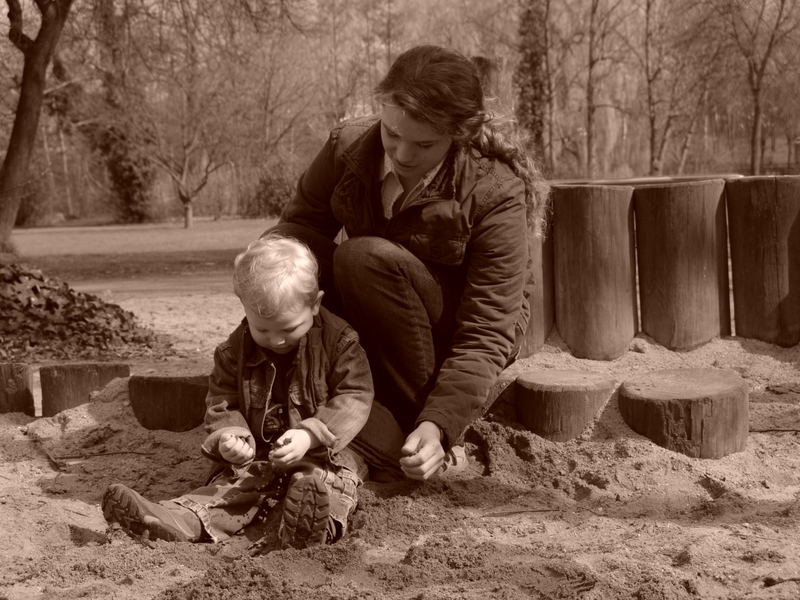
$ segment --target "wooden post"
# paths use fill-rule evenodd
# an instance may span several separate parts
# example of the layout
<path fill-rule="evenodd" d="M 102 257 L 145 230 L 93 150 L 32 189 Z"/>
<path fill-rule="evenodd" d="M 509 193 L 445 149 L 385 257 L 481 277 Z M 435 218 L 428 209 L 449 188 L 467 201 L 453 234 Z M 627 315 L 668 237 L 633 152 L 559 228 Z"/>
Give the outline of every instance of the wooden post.
<path fill-rule="evenodd" d="M 610 360 L 618 357 L 626 351 L 636 331 L 637 313 L 635 298 L 635 282 L 633 236 L 632 188 L 624 186 L 553 186 L 553 232 L 554 254 L 555 314 L 558 331 L 573 355 L 580 358 Z"/>
<path fill-rule="evenodd" d="M 724 182 L 720 179 L 692 182 L 678 182 L 637 187 L 634 192 L 634 202 L 641 311 L 641 329 L 658 343 L 672 350 L 690 349 L 717 337 L 730 334 L 730 315 L 724 205 L 723 196 Z"/>
<path fill-rule="evenodd" d="M 728 369 L 699 368 L 695 369 L 674 369 L 647 373 L 625 382 L 620 386 L 618 398 L 620 412 L 624 420 L 633 430 L 665 448 L 697 458 L 717 458 L 745 449 L 749 428 L 748 395 L 747 385 L 735 370 Z"/>
<path fill-rule="evenodd" d="M 42 416 L 47 417 L 67 409 L 89 402 L 91 392 L 101 389 L 112 379 L 120 377 L 127 377 L 131 374 L 129 365 L 122 363 L 73 363 L 69 364 L 44 366 L 40 368 L 42 396 Z"/>
<path fill-rule="evenodd" d="M 800 343 L 800 176 L 779 177 L 750 177 L 728 181 L 726 186 L 734 302 L 735 332 L 737 336 L 756 339 L 787 347 Z"/>
<path fill-rule="evenodd" d="M 566 441 L 578 437 L 594 420 L 601 409 L 611 397 L 616 387 L 615 381 L 599 374 L 577 371 L 569 371 L 543 369 L 529 371 L 519 375 L 514 382 L 514 399 L 518 419 L 526 428 L 540 436 L 553 441 Z"/>
<path fill-rule="evenodd" d="M 21 412 L 30 416 L 35 416 L 35 407 L 33 393 L 33 371 L 30 366 L 20 363 L 0 363 L 0 413 Z"/>
<path fill-rule="evenodd" d="M 159 429 L 178 432 L 188 431 L 200 425 L 204 419 L 206 406 L 205 401 L 208 389 L 208 375 L 198 375 L 196 376 L 163 376 L 159 377 L 141 376 L 131 376 L 129 383 L 129 395 L 132 408 L 139 423 L 148 430 Z"/>
<path fill-rule="evenodd" d="M 543 238 L 535 238 L 530 233 L 529 244 L 532 256 L 531 265 L 533 280 L 533 285 L 530 297 L 530 315 L 527 329 L 520 348 L 519 358 L 527 358 L 540 349 L 551 332 L 554 322 L 553 255 L 552 228 L 548 227 Z"/>

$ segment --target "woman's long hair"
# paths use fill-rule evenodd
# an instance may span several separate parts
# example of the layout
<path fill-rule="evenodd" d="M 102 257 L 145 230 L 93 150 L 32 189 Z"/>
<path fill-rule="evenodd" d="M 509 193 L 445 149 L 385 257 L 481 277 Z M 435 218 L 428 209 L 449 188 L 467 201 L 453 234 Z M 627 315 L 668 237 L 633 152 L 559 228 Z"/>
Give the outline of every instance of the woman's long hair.
<path fill-rule="evenodd" d="M 485 156 L 496 158 L 506 163 L 525 184 L 525 199 L 529 226 L 537 236 L 542 234 L 547 215 L 549 188 L 537 165 L 525 149 L 522 140 L 515 134 L 502 133 L 500 122 L 487 113 L 484 106 L 484 96 L 479 71 L 471 60 L 457 52 L 436 46 L 425 45 L 412 48 L 398 56 L 385 77 L 375 89 L 379 101 L 395 104 L 407 111 L 412 118 L 429 124 L 438 132 L 451 136 L 456 144 L 464 147 L 472 145 Z"/>

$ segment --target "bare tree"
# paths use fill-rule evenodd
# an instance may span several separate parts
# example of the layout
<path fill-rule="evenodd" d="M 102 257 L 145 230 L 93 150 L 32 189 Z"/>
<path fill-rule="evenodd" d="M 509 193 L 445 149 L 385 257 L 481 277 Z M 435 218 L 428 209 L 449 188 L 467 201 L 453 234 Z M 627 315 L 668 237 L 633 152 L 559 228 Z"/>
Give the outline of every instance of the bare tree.
<path fill-rule="evenodd" d="M 594 176 L 595 162 L 595 117 L 599 107 L 597 86 L 600 67 L 606 63 L 612 60 L 611 38 L 619 33 L 620 22 L 626 17 L 622 14 L 623 0 L 613 0 L 609 3 L 602 0 L 590 0 L 586 26 L 586 35 L 587 51 L 585 89 L 585 176 L 590 179 Z"/>
<path fill-rule="evenodd" d="M 514 79 L 518 89 L 517 117 L 521 125 L 530 133 L 532 144 L 538 156 L 544 156 L 544 142 L 547 105 L 550 104 L 547 65 L 547 20 L 549 8 L 549 0 L 528 0 L 522 10 L 519 26 L 519 51 L 521 56 Z"/>
<path fill-rule="evenodd" d="M 647 126 L 648 169 L 649 175 L 661 175 L 664 171 L 672 139 L 682 130 L 684 134 L 684 144 L 680 150 L 688 152 L 690 142 L 700 114 L 707 100 L 707 89 L 720 65 L 718 59 L 722 51 L 718 36 L 711 35 L 707 23 L 707 11 L 692 1 L 643 0 L 641 17 L 643 22 L 641 44 L 636 37 L 628 40 L 627 45 L 634 62 L 641 71 L 644 109 Z"/>
<path fill-rule="evenodd" d="M 718 5 L 718 11 L 728 24 L 728 31 L 733 45 L 739 52 L 746 65 L 746 77 L 752 101 L 752 113 L 750 143 L 750 172 L 758 175 L 761 171 L 763 148 L 762 144 L 764 108 L 763 104 L 765 91 L 770 77 L 774 72 L 774 60 L 777 52 L 786 44 L 791 42 L 792 36 L 800 24 L 800 3 L 796 0 L 722 0 Z"/>
<path fill-rule="evenodd" d="M 30 160 L 34 147 L 45 90 L 47 69 L 50 63 L 70 10 L 73 0 L 36 0 L 36 5 L 40 13 L 40 27 L 35 39 L 29 38 L 23 30 L 23 12 L 19 0 L 7 0 L 9 21 L 9 39 L 24 56 L 24 65 L 19 98 L 13 127 L 6 154 L 0 169 L 0 248 L 7 248 L 21 202 L 24 188 L 28 180 Z"/>

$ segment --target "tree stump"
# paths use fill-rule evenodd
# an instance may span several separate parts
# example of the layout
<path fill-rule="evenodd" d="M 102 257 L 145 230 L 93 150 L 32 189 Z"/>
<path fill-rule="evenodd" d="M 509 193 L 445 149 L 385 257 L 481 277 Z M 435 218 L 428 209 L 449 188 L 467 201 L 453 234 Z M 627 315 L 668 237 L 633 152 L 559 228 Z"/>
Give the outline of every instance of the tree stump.
<path fill-rule="evenodd" d="M 662 345 L 673 350 L 690 349 L 720 336 L 730 334 L 730 316 L 725 216 L 723 197 L 724 182 L 720 179 L 692 182 L 677 182 L 637 187 L 634 192 L 634 202 L 641 311 L 641 330 Z"/>
<path fill-rule="evenodd" d="M 540 349 L 551 332 L 554 322 L 553 258 L 553 247 L 551 231 L 547 230 L 543 237 L 537 238 L 531 237 L 529 245 L 531 252 L 531 264 L 533 283 L 529 298 L 530 306 L 530 315 L 527 329 L 521 343 L 519 358 L 527 358 Z"/>
<path fill-rule="evenodd" d="M 635 431 L 662 447 L 696 458 L 717 458 L 745 449 L 749 426 L 748 397 L 747 385 L 737 372 L 729 369 L 698 368 L 665 370 L 645 374 L 625 382 L 620 387 L 618 399 L 620 411 L 625 422 Z"/>
<path fill-rule="evenodd" d="M 20 363 L 0 363 L 0 413 L 22 412 L 30 416 L 35 416 L 35 406 L 33 392 L 33 371 L 30 366 Z"/>
<path fill-rule="evenodd" d="M 137 419 L 142 426 L 151 430 L 160 429 L 177 432 L 189 431 L 203 423 L 206 407 L 205 401 L 208 390 L 208 375 L 198 375 L 196 376 L 163 376 L 159 377 L 141 376 L 132 376 L 129 381 L 129 395 L 132 408 Z"/>
<path fill-rule="evenodd" d="M 602 375 L 587 372 L 545 369 L 537 371 L 528 371 L 519 375 L 514 383 L 514 397 L 518 421 L 531 431 L 542 437 L 554 441 L 566 441 L 578 437 L 594 420 L 601 409 L 613 394 L 617 384 L 614 381 Z"/>
<path fill-rule="evenodd" d="M 573 355 L 580 358 L 611 360 L 618 357 L 626 351 L 636 331 L 637 323 L 632 197 L 633 188 L 621 186 L 554 186 L 553 191 L 553 233 L 554 255 L 555 316 L 558 331 Z"/>
<path fill-rule="evenodd" d="M 129 365 L 122 363 L 73 363 L 69 364 L 42 366 L 40 370 L 42 397 L 42 416 L 47 417 L 52 416 L 64 410 L 89 402 L 91 392 L 101 389 L 112 379 L 120 377 L 127 377 L 131 374 Z"/>
<path fill-rule="evenodd" d="M 735 327 L 737 336 L 757 339 L 789 348 L 800 342 L 800 176 L 784 177 L 750 177 L 728 181 L 726 187 L 733 287 Z"/>

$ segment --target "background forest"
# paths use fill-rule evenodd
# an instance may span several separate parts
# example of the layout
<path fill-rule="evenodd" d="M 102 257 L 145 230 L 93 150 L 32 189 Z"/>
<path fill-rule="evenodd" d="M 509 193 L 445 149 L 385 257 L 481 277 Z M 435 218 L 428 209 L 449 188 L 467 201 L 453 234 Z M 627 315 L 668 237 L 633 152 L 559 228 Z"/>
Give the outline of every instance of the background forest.
<path fill-rule="evenodd" d="M 68 16 L 48 70 L 42 112 L 15 225 L 45 225 L 70 220 L 82 222 L 135 222 L 181 217 L 190 225 L 193 216 L 263 216 L 276 213 L 291 193 L 295 181 L 338 120 L 374 112 L 372 90 L 397 54 L 423 42 L 453 47 L 473 58 L 484 73 L 490 110 L 526 139 L 549 179 L 594 179 L 732 172 L 747 174 L 800 172 L 800 55 L 800 0 L 180 0 L 77 0 L 66 3 Z M 18 108 L 24 56 L 15 45 L 10 18 L 0 48 L 0 149 L 6 150 Z M 7 1 L 20 9 L 26 33 L 34 38 L 42 3 Z"/>

